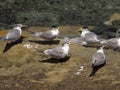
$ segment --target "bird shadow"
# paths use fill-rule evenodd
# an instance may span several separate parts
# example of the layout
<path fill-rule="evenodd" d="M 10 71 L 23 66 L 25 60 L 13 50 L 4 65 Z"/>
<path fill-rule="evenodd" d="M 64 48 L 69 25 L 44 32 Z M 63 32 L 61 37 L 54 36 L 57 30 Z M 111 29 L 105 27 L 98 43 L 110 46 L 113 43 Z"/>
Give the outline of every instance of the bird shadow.
<path fill-rule="evenodd" d="M 92 66 L 92 71 L 89 76 L 89 77 L 94 76 L 95 76 L 95 75 L 99 69 L 101 69 L 104 65 L 105 67 L 106 61 L 104 64 L 97 66 Z"/>
<path fill-rule="evenodd" d="M 15 45 L 20 44 L 18 43 L 22 43 L 22 42 L 25 37 L 22 36 L 22 37 L 15 41 L 16 42 L 11 42 L 9 43 L 7 42 L 3 51 L 3 53 L 7 52 L 9 49 Z"/>
<path fill-rule="evenodd" d="M 62 63 L 68 61 L 70 58 L 70 56 L 68 56 L 62 59 L 49 58 L 44 60 L 39 60 L 39 62 L 44 63 Z"/>
<path fill-rule="evenodd" d="M 50 45 L 55 44 L 59 44 L 60 40 L 55 40 L 49 41 L 45 40 L 47 41 L 40 41 L 36 40 L 38 41 L 33 40 L 29 40 L 29 42 L 33 42 L 39 44 L 48 45 L 49 44 Z"/>

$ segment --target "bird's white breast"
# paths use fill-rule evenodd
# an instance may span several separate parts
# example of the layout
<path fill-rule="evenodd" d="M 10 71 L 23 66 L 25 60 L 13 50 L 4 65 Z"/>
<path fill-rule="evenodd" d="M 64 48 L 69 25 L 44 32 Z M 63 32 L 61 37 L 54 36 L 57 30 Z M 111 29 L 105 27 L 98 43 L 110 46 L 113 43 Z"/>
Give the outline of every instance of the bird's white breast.
<path fill-rule="evenodd" d="M 104 53 L 102 49 L 100 49 L 96 52 Z"/>
<path fill-rule="evenodd" d="M 120 39 L 119 37 L 118 42 L 119 48 L 120 46 Z"/>
<path fill-rule="evenodd" d="M 100 49 L 96 52 L 98 53 L 102 53 L 104 55 L 104 59 L 105 57 L 103 49 Z"/>
<path fill-rule="evenodd" d="M 85 37 L 85 34 L 89 33 L 89 31 L 83 31 L 81 34 L 82 37 Z"/>
<path fill-rule="evenodd" d="M 20 36 L 22 33 L 21 27 L 16 27 L 13 29 L 17 29 L 16 30 L 20 31 Z"/>
<path fill-rule="evenodd" d="M 65 54 L 68 54 L 69 50 L 69 46 L 70 45 L 66 44 L 61 48 L 63 49 Z"/>
<path fill-rule="evenodd" d="M 55 30 L 51 30 L 51 31 L 53 35 L 58 35 L 59 34 L 59 30 L 57 29 L 53 29 Z"/>

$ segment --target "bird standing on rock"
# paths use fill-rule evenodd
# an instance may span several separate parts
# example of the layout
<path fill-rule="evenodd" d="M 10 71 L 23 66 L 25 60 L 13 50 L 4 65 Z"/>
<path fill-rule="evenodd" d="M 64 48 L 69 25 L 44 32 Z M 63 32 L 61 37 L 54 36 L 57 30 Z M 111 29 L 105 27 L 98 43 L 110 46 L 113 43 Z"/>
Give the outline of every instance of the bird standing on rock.
<path fill-rule="evenodd" d="M 83 40 L 89 43 L 89 42 L 93 42 L 94 43 L 95 42 L 99 42 L 101 40 L 99 40 L 97 35 L 89 30 L 88 27 L 85 26 L 81 28 L 82 32 L 80 36 L 84 39 Z"/>
<path fill-rule="evenodd" d="M 0 40 L 9 40 L 11 42 L 9 43 L 17 41 L 21 36 L 22 34 L 22 29 L 20 29 L 24 26 L 21 24 L 17 24 L 13 26 L 15 27 L 14 28 L 9 30 L 8 34 L 4 37 L 3 36 Z"/>
<path fill-rule="evenodd" d="M 51 56 L 52 58 L 61 59 L 62 59 L 68 56 L 70 47 L 69 48 L 70 41 L 69 43 L 69 38 L 65 38 L 64 41 L 63 45 L 62 46 L 58 46 L 54 48 L 50 49 L 48 49 L 44 51 L 45 55 Z"/>
<path fill-rule="evenodd" d="M 90 76 L 94 76 L 97 71 L 106 64 L 106 60 L 105 55 L 103 50 L 103 46 L 101 47 L 97 50 L 97 51 L 92 57 L 92 71 L 90 75 Z"/>
<path fill-rule="evenodd" d="M 15 24 L 14 26 L 13 24 L 13 29 L 10 29 L 6 36 L 2 37 L 0 40 L 4 40 L 8 42 L 4 44 L 6 45 L 5 46 L 3 50 L 3 53 L 7 51 L 13 46 L 17 44 L 22 42 L 24 37 L 20 36 L 22 35 L 22 29 L 20 28 L 24 27 L 28 27 L 25 25 L 19 24 Z"/>
<path fill-rule="evenodd" d="M 46 40 L 52 40 L 56 38 L 58 36 L 59 32 L 59 27 L 55 26 L 52 26 L 50 29 L 50 30 L 43 32 L 36 32 L 32 34 L 32 36 L 39 37 Z"/>

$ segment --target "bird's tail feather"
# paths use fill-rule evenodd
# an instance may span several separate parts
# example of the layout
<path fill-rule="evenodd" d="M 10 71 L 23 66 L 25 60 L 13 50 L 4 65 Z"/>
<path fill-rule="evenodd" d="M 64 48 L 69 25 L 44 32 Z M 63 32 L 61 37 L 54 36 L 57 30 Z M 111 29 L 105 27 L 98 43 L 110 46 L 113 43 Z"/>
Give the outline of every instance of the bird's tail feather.
<path fill-rule="evenodd" d="M 0 41 L 5 40 L 7 39 L 4 37 L 0 37 Z"/>
<path fill-rule="evenodd" d="M 64 43 L 70 43 L 71 41 L 72 40 L 68 37 L 64 37 Z"/>
<path fill-rule="evenodd" d="M 90 73 L 89 77 L 94 76 L 95 76 L 95 72 L 96 73 L 98 69 L 93 68 L 91 74 Z"/>
<path fill-rule="evenodd" d="M 40 50 L 36 48 L 35 49 L 36 51 L 40 53 L 44 53 L 44 50 Z"/>
<path fill-rule="evenodd" d="M 51 50 L 45 50 L 44 53 L 45 55 L 49 55 L 50 51 Z"/>
<path fill-rule="evenodd" d="M 100 39 L 100 44 L 103 44 L 101 45 L 108 43 L 106 41 L 108 40 L 104 39 Z"/>
<path fill-rule="evenodd" d="M 96 72 L 106 64 L 106 60 L 102 65 L 97 66 L 93 66 L 92 64 L 92 71 L 90 75 L 88 76 L 95 76 Z"/>
<path fill-rule="evenodd" d="M 30 35 L 37 37 L 40 37 L 42 33 L 40 32 L 30 32 Z"/>
<path fill-rule="evenodd" d="M 37 32 L 29 31 L 28 32 L 29 35 L 37 37 L 40 36 L 41 32 Z"/>

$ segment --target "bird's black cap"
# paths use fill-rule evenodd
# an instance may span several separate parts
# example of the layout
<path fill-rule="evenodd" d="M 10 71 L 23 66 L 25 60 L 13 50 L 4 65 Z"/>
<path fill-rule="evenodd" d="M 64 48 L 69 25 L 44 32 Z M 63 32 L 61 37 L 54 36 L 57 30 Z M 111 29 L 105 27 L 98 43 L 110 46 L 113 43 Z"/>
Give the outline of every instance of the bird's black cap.
<path fill-rule="evenodd" d="M 52 25 L 51 28 L 58 28 L 58 26 L 56 25 Z"/>
<path fill-rule="evenodd" d="M 81 28 L 86 29 L 88 28 L 88 26 L 84 26 Z"/>

